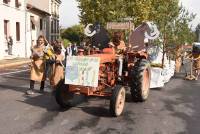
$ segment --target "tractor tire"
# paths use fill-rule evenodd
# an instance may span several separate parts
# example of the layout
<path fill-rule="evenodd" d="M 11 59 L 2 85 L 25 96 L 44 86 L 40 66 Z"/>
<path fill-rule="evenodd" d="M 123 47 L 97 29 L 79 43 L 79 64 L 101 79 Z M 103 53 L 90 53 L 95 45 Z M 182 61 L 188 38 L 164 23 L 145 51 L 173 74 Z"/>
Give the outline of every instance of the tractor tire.
<path fill-rule="evenodd" d="M 68 108 L 72 106 L 71 99 L 72 101 L 74 93 L 69 92 L 69 86 L 66 84 L 64 84 L 64 80 L 60 80 L 60 81 L 56 87 L 55 92 L 55 97 L 56 101 L 60 106 L 62 108 Z"/>
<path fill-rule="evenodd" d="M 123 86 L 118 85 L 113 89 L 112 94 L 110 101 L 110 112 L 112 116 L 116 117 L 121 115 L 123 111 L 125 103 L 126 90 L 125 89 Z"/>
<path fill-rule="evenodd" d="M 143 102 L 143 101 L 147 100 L 149 94 L 150 86 L 151 72 L 150 67 L 150 63 L 145 59 L 142 59 L 138 60 L 133 68 L 132 67 L 131 74 L 131 78 L 132 76 L 130 85 L 131 87 L 131 93 L 133 101 L 139 102 Z"/>

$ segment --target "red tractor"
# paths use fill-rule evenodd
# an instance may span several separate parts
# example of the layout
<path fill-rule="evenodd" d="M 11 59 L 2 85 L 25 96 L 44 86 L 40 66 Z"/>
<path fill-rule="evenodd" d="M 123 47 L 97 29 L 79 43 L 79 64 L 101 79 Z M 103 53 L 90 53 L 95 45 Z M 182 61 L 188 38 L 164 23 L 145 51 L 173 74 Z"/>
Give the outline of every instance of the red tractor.
<path fill-rule="evenodd" d="M 67 64 L 71 64 L 68 61 L 74 58 L 78 58 L 80 63 L 78 64 L 85 64 L 80 61 L 85 59 L 94 58 L 99 59 L 99 65 L 96 69 L 98 70 L 97 81 L 97 86 L 89 86 L 86 84 L 70 84 L 66 82 L 66 78 L 60 81 L 55 88 L 55 97 L 57 102 L 61 107 L 65 108 L 71 106 L 71 101 L 74 94 L 83 94 L 87 96 L 110 97 L 110 113 L 114 116 L 118 116 L 122 114 L 124 108 L 126 95 L 126 87 L 130 87 L 131 94 L 134 101 L 144 101 L 148 98 L 150 85 L 150 80 L 151 76 L 150 71 L 150 64 L 148 60 L 147 61 L 148 56 L 145 51 L 136 51 L 131 49 L 124 51 L 122 55 L 123 65 L 122 74 L 123 75 L 119 76 L 120 66 L 119 60 L 119 56 L 115 54 L 115 50 L 111 48 L 105 48 L 101 51 L 95 51 L 90 52 L 90 55 L 84 55 L 84 51 L 80 51 L 79 56 L 72 56 L 67 58 L 67 62 Z M 83 75 L 78 73 L 78 69 L 74 69 L 77 67 L 69 66 L 73 70 L 69 70 L 67 66 L 65 70 L 67 78 L 69 73 L 73 73 L 73 77 L 89 76 L 88 78 L 93 77 L 92 73 L 82 70 Z M 134 31 L 133 34 L 134 36 Z M 96 68 L 91 66 L 91 67 Z"/>

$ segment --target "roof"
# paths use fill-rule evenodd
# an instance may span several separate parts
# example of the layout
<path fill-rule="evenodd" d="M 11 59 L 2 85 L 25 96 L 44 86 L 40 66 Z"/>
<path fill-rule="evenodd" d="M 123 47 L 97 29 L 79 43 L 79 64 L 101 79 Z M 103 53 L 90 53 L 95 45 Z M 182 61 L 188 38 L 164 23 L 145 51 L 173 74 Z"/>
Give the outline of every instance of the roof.
<path fill-rule="evenodd" d="M 47 12 L 36 7 L 30 4 L 27 4 L 27 9 L 32 10 L 30 11 L 35 11 L 39 13 L 47 16 L 51 16 L 51 14 Z"/>

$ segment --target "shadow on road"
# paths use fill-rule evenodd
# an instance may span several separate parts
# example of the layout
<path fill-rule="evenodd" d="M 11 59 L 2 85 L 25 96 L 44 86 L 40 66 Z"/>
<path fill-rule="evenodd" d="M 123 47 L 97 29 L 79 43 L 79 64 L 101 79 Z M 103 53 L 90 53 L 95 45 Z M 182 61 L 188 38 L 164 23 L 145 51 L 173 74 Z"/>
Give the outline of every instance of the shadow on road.
<path fill-rule="evenodd" d="M 5 90 L 8 89 L 14 90 L 20 92 L 24 92 L 25 93 L 27 89 L 26 87 L 21 87 L 14 85 L 10 85 L 0 84 L 0 88 L 5 89 Z"/>
<path fill-rule="evenodd" d="M 90 106 L 82 107 L 81 109 L 85 112 L 91 115 L 99 117 L 111 117 L 111 115 L 108 108 L 105 108 L 105 106 L 100 106 L 102 105 L 95 107 L 97 106 Z"/>
<path fill-rule="evenodd" d="M 40 119 L 32 125 L 30 127 L 27 131 L 27 133 L 31 131 L 33 131 L 41 129 L 47 126 L 49 122 L 53 122 L 53 121 L 59 114 L 59 112 L 63 112 L 63 109 L 60 108 L 55 101 L 54 97 L 49 93 L 45 93 L 43 94 L 31 96 L 23 95 L 24 99 L 25 98 L 22 102 L 22 100 L 16 100 L 19 102 L 27 104 L 35 107 L 39 107 L 47 110 L 46 111 L 40 115 Z M 66 108 L 65 110 L 67 110 Z"/>

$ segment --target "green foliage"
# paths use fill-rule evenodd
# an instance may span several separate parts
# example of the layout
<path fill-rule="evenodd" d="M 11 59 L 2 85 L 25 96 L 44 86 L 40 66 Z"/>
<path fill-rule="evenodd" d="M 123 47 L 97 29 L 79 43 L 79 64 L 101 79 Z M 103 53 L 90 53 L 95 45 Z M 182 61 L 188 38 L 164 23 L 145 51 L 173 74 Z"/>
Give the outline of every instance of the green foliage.
<path fill-rule="evenodd" d="M 71 43 L 75 43 L 80 44 L 80 43 L 83 39 L 84 35 L 84 31 L 83 33 L 84 27 L 81 25 L 75 25 L 66 29 L 62 30 L 61 35 L 62 38 L 64 39 L 68 39 Z"/>
<path fill-rule="evenodd" d="M 85 24 L 99 22 L 104 25 L 108 22 L 111 21 L 119 21 L 123 18 L 127 17 L 128 16 L 134 18 L 134 22 L 138 24 L 143 21 L 146 20 L 148 20 L 149 12 L 150 9 L 149 4 L 151 4 L 151 0 L 106 0 L 77 0 L 79 4 L 80 13 L 80 17 L 81 23 Z"/>
<path fill-rule="evenodd" d="M 183 44 L 187 43 L 191 44 L 195 40 L 195 36 L 192 30 L 191 31 L 191 26 L 188 24 L 195 18 L 195 14 L 190 14 L 182 5 L 179 9 L 179 16 L 174 19 L 174 23 L 171 24 L 170 36 L 168 38 L 168 43 L 171 44 L 175 44 L 176 46 L 181 45 L 185 45 Z"/>
<path fill-rule="evenodd" d="M 69 46 L 70 43 L 71 45 L 71 43 L 68 39 L 64 39 L 63 42 L 63 44 L 65 48 Z"/>
<path fill-rule="evenodd" d="M 164 48 L 169 46 L 172 44 L 177 45 L 181 45 L 185 43 L 190 43 L 194 41 L 194 35 L 191 30 L 189 23 L 194 19 L 195 15 L 188 12 L 184 7 L 179 5 L 179 0 L 111 0 L 77 0 L 79 4 L 80 14 L 80 19 L 82 24 L 86 24 L 90 23 L 99 22 L 105 26 L 106 22 L 115 21 L 119 21 L 123 18 L 129 17 L 133 18 L 133 22 L 135 26 L 139 25 L 144 21 L 152 21 L 156 22 L 161 33 L 160 37 L 163 41 Z"/>

